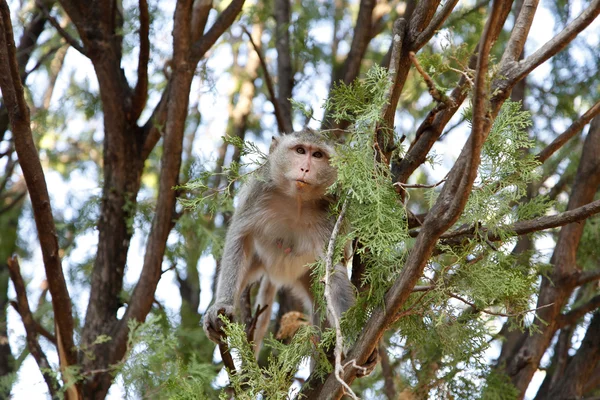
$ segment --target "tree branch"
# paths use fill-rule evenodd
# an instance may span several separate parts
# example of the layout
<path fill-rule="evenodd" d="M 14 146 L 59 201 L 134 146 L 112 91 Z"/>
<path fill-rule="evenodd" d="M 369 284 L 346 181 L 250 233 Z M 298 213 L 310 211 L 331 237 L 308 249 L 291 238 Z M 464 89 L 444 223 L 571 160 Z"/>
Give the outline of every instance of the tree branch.
<path fill-rule="evenodd" d="M 269 98 L 274 108 L 274 112 L 276 119 L 278 127 L 280 133 L 283 133 L 287 131 L 285 119 L 276 96 L 273 84 L 273 81 L 268 70 L 268 68 L 263 55 L 260 48 L 253 39 L 251 34 L 246 27 L 242 27 L 243 31 L 247 35 L 250 42 L 259 58 L 262 70 L 264 75 L 265 81 L 269 95 Z"/>
<path fill-rule="evenodd" d="M 500 74 L 508 77 L 508 81 L 516 82 L 522 79 L 534 69 L 538 66 L 563 49 L 600 14 L 600 0 L 593 0 L 589 7 L 582 12 L 577 18 L 570 23 L 557 35 L 528 57 L 517 63 L 507 63 L 500 72 Z M 516 68 L 512 69 L 514 64 L 516 64 Z"/>
<path fill-rule="evenodd" d="M 412 292 L 433 250 L 439 236 L 455 222 L 465 205 L 475 177 L 482 143 L 491 125 L 491 120 L 483 120 L 487 110 L 487 101 L 485 89 L 489 52 L 492 42 L 504 21 L 504 11 L 507 6 L 505 1 L 494 1 L 491 14 L 487 21 L 481 41 L 478 65 L 479 67 L 477 83 L 474 113 L 481 113 L 478 117 L 474 114 L 474 124 L 472 133 L 459 158 L 449 175 L 448 181 L 432 210 L 428 215 L 400 274 L 385 296 L 384 307 L 376 309 L 365 325 L 354 346 L 347 356 L 348 359 L 353 360 L 359 365 L 364 364 L 373 352 L 384 332 L 397 318 L 398 313 Z M 339 398 L 341 394 L 341 386 L 334 374 L 330 374 L 319 392 L 319 398 Z M 346 383 L 351 383 L 356 377 L 356 370 L 350 369 L 344 372 L 343 378 Z M 482 120 L 476 124 L 475 118 Z"/>
<path fill-rule="evenodd" d="M 590 282 L 594 282 L 595 281 L 600 280 L 600 269 L 596 270 L 588 271 L 581 271 L 579 274 L 577 281 L 577 286 L 580 286 Z"/>
<path fill-rule="evenodd" d="M 61 367 L 64 369 L 77 363 L 77 359 L 73 337 L 73 324 L 71 300 L 68 291 L 62 269 L 56 232 L 52 211 L 44 174 L 32 136 L 30 122 L 29 110 L 25 101 L 23 87 L 21 83 L 16 60 L 14 39 L 9 9 L 5 0 L 0 0 L 0 70 L 4 71 L 0 76 L 0 86 L 2 90 L 3 98 L 8 110 L 14 137 L 14 141 L 16 150 L 29 192 L 43 257 L 46 274 L 52 299 Z"/>
<path fill-rule="evenodd" d="M 290 0 L 275 0 L 274 13 L 276 23 L 275 40 L 275 45 L 277 52 L 278 93 L 276 100 L 278 102 L 284 129 L 282 132 L 289 133 L 293 131 L 293 119 L 291 103 L 292 93 L 294 85 L 294 72 L 291 60 L 290 35 L 289 31 L 291 14 L 290 5 Z"/>
<path fill-rule="evenodd" d="M 600 308 L 600 295 L 596 295 L 586 303 L 578 307 L 573 309 L 565 314 L 559 316 L 557 324 L 559 328 L 576 323 L 577 321 L 588 313 L 597 309 Z"/>
<path fill-rule="evenodd" d="M 36 1 L 37 6 L 41 9 L 46 17 L 50 23 L 65 40 L 68 44 L 74 48 L 84 56 L 89 57 L 88 53 L 82 44 L 65 30 L 56 19 L 50 13 L 47 7 L 43 4 L 41 0 Z"/>
<path fill-rule="evenodd" d="M 399 72 L 407 23 L 405 19 L 399 18 L 394 22 L 392 35 L 391 52 L 390 62 L 388 67 L 390 86 L 387 95 L 388 101 L 382 110 L 383 120 L 382 125 L 377 128 L 377 142 L 383 151 L 383 155 L 386 160 L 390 160 L 391 150 L 394 146 L 393 139 L 393 133 L 396 110 L 401 92 L 401 88 L 398 84 Z"/>
<path fill-rule="evenodd" d="M 58 383 L 51 373 L 52 368 L 37 339 L 38 331 L 37 327 L 29 306 L 24 282 L 20 272 L 20 267 L 16 257 L 12 257 L 7 260 L 8 267 L 11 278 L 17 297 L 17 310 L 21 317 L 26 333 L 27 344 L 29 349 L 41 371 L 51 396 L 54 398 L 57 394 L 59 387 Z"/>
<path fill-rule="evenodd" d="M 571 124 L 563 133 L 558 136 L 536 156 L 536 160 L 542 163 L 546 161 L 550 157 L 568 141 L 582 130 L 584 126 L 588 124 L 594 117 L 600 114 L 600 99 L 578 119 Z"/>
<path fill-rule="evenodd" d="M 600 213 L 600 199 L 582 206 L 553 216 L 545 216 L 535 219 L 523 221 L 519 221 L 511 225 L 501 227 L 498 229 L 509 231 L 517 235 L 521 235 L 561 226 L 571 223 L 581 221 L 595 214 Z M 441 235 L 439 239 L 451 239 L 463 236 L 472 235 L 475 231 L 475 227 L 471 226 L 466 226 Z M 485 227 L 476 228 L 481 235 L 487 233 L 488 240 L 493 241 L 500 240 L 500 235 L 492 231 Z M 411 236 L 415 235 L 414 231 Z"/>
<path fill-rule="evenodd" d="M 199 40 L 203 36 L 210 10 L 212 9 L 212 0 L 195 0 L 193 5 L 192 14 L 192 41 L 195 42 Z"/>
<path fill-rule="evenodd" d="M 517 61 L 520 57 L 523 51 L 524 47 L 539 1 L 540 0 L 526 0 L 523 4 L 515 23 L 509 40 L 506 46 L 501 60 L 500 65 L 504 65 L 508 63 Z"/>
<path fill-rule="evenodd" d="M 131 121 L 137 121 L 143 110 L 146 104 L 148 88 L 148 68 L 150 48 L 149 37 L 149 31 L 150 19 L 147 0 L 139 0 L 140 16 L 140 27 L 139 34 L 140 42 L 138 62 L 138 76 L 136 86 L 134 90 L 132 101 L 132 112 Z"/>
<path fill-rule="evenodd" d="M 233 23 L 242 9 L 245 0 L 232 0 L 225 10 L 221 12 L 212 26 L 202 37 L 193 44 L 190 50 L 190 60 L 194 66 L 203 58 L 205 54 L 214 44 L 220 37 Z"/>
<path fill-rule="evenodd" d="M 30 309 L 26 310 L 26 311 L 22 309 L 18 302 L 11 301 L 11 305 L 20 316 L 24 320 L 31 317 L 33 321 L 33 327 L 36 333 L 44 337 L 56 346 L 57 342 L 56 341 L 56 337 L 51 333 L 36 320 L 33 317 Z M 28 313 L 31 315 L 27 316 L 27 314 Z"/>
<path fill-rule="evenodd" d="M 433 36 L 441 27 L 446 20 L 450 15 L 458 2 L 458 0 L 447 0 L 440 11 L 436 14 L 428 25 L 415 39 L 413 43 L 413 47 L 418 49 L 423 47 Z"/>

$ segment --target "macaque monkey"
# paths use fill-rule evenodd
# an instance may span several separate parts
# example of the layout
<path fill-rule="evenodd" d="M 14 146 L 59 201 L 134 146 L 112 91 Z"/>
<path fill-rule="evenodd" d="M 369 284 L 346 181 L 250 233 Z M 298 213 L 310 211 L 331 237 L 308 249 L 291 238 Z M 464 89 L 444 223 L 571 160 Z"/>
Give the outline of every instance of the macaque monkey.
<path fill-rule="evenodd" d="M 334 153 L 334 147 L 325 137 L 311 130 L 305 130 L 273 139 L 268 160 L 242 188 L 239 195 L 239 203 L 233 216 L 227 235 L 217 283 L 215 302 L 204 314 L 204 329 L 210 339 L 218 343 L 221 337 L 221 322 L 217 314 L 222 313 L 231 319 L 239 303 L 241 294 L 248 284 L 261 280 L 256 303 L 269 308 L 258 317 L 254 340 L 257 352 L 268 327 L 274 296 L 279 287 L 287 287 L 304 302 L 306 308 L 311 311 L 314 303 L 310 289 L 311 279 L 308 265 L 323 257 L 335 222 L 335 217 L 329 213 L 333 199 L 326 194 L 327 188 L 335 182 L 337 174 L 335 168 L 330 165 L 329 160 Z M 349 280 L 345 266 L 338 263 L 332 276 L 332 293 L 335 300 L 334 309 L 338 317 L 355 303 L 354 288 Z"/>

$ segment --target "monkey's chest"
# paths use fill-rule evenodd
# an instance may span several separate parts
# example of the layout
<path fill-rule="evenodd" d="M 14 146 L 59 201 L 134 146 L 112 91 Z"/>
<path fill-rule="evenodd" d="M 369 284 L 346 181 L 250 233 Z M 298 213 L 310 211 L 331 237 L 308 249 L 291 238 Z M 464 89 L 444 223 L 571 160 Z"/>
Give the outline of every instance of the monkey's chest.
<path fill-rule="evenodd" d="M 280 285 L 294 284 L 299 278 L 309 271 L 309 264 L 313 263 L 321 256 L 324 245 L 322 235 L 318 230 L 311 227 L 296 227 L 277 221 L 266 222 L 260 235 L 255 236 L 254 243 L 255 253 L 261 262 L 265 272 L 273 283 Z"/>

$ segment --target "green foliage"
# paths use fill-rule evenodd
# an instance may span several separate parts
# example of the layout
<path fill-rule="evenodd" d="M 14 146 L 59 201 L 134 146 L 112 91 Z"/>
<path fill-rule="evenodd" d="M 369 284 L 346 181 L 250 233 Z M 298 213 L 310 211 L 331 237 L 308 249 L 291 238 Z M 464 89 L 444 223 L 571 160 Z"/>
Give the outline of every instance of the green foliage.
<path fill-rule="evenodd" d="M 382 110 L 387 103 L 387 94 L 389 87 L 389 77 L 386 69 L 376 66 L 368 71 L 364 80 L 356 80 L 351 85 L 337 84 L 325 106 L 336 121 L 351 120 L 355 123 L 348 133 L 347 144 L 338 148 L 331 162 L 338 170 L 338 178 L 333 190 L 346 194 L 341 200 L 349 199 L 347 216 L 351 229 L 347 236 L 338 238 L 342 242 L 356 238 L 359 244 L 357 252 L 366 267 L 361 283 L 370 289 L 358 298 L 357 305 L 348 311 L 342 322 L 342 328 L 347 341 L 352 342 L 361 330 L 372 309 L 383 304 L 383 296 L 397 275 L 406 254 L 408 237 L 405 210 L 393 187 L 389 167 L 378 160 L 379 152 L 375 136 L 377 126 L 382 123 Z"/>
<path fill-rule="evenodd" d="M 490 133 L 483 147 L 478 177 L 462 217 L 457 224 L 473 224 L 482 223 L 489 228 L 499 228 L 498 233 L 502 235 L 505 230 L 502 226 L 514 222 L 520 218 L 532 218 L 542 215 L 547 211 L 551 204 L 541 196 L 529 202 L 521 202 L 527 191 L 527 185 L 539 176 L 538 169 L 539 163 L 528 149 L 534 147 L 534 141 L 528 137 L 528 132 L 527 128 L 531 126 L 531 114 L 527 111 L 522 111 L 520 102 L 506 101 L 493 125 Z M 466 114 L 469 120 L 470 109 Z M 515 206 L 518 202 L 522 203 Z"/>
<path fill-rule="evenodd" d="M 190 210 L 194 210 L 206 214 L 213 215 L 218 211 L 228 210 L 232 209 L 232 201 L 233 185 L 242 180 L 256 169 L 264 164 L 267 157 L 254 142 L 244 141 L 236 136 L 223 136 L 225 142 L 233 145 L 240 149 L 240 155 L 249 161 L 242 163 L 231 163 L 226 167 L 223 168 L 223 172 L 216 174 L 214 172 L 204 169 L 201 170 L 198 177 L 176 188 L 192 193 L 193 195 L 186 198 L 179 198 L 179 202 L 186 208 Z M 214 183 L 219 176 L 226 180 L 226 184 L 219 187 L 214 187 Z M 241 172 L 249 169 L 250 172 Z"/>
<path fill-rule="evenodd" d="M 316 345 L 318 333 L 315 327 L 309 326 L 302 326 L 297 332 L 289 345 L 284 345 L 271 337 L 264 342 L 264 346 L 272 350 L 265 366 L 260 367 L 254 357 L 253 349 L 247 339 L 244 325 L 228 321 L 225 317 L 221 317 L 225 324 L 224 331 L 228 339 L 229 347 L 233 357 L 241 366 L 234 375 L 230 374 L 230 383 L 236 399 L 244 399 L 253 400 L 261 396 L 265 399 L 288 399 L 290 387 L 294 376 L 302 362 L 307 360 L 311 357 L 317 361 L 316 373 L 322 375 L 330 372 L 331 368 L 324 353 Z M 225 399 L 229 398 L 227 393 L 222 392 L 220 398 Z"/>
<path fill-rule="evenodd" d="M 158 317 L 150 316 L 146 322 L 142 324 L 130 320 L 130 331 L 128 345 L 130 352 L 127 361 L 115 367 L 115 372 L 119 373 L 124 385 L 127 398 L 162 399 L 217 399 L 217 394 L 210 384 L 216 376 L 217 370 L 214 365 L 200 362 L 194 357 L 185 363 L 178 351 L 179 340 L 177 336 L 165 320 Z"/>

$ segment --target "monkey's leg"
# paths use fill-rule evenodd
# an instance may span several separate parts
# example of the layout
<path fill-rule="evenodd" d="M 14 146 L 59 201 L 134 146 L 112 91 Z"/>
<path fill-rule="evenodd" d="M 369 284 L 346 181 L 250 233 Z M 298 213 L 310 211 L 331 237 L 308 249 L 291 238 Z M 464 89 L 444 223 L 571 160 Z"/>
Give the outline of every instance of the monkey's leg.
<path fill-rule="evenodd" d="M 268 306 L 268 307 L 258 318 L 253 338 L 255 355 L 257 359 L 262 346 L 262 342 L 268 328 L 274 299 L 276 292 L 276 288 L 266 275 L 262 277 L 256 301 L 256 305 L 261 307 Z"/>

